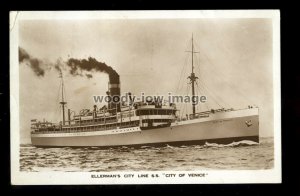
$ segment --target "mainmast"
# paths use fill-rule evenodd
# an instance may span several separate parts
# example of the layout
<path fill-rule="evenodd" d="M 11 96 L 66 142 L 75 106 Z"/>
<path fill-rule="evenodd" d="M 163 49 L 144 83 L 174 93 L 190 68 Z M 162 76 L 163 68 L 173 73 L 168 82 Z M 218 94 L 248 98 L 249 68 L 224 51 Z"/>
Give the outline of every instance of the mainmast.
<path fill-rule="evenodd" d="M 64 101 L 64 84 L 62 72 L 60 71 L 59 79 L 60 77 L 61 79 L 61 83 L 62 89 L 61 87 L 62 93 L 61 91 L 62 95 L 62 98 L 60 103 L 62 106 L 63 119 L 62 124 L 65 125 L 65 105 L 68 103 Z"/>
<path fill-rule="evenodd" d="M 192 105 L 193 114 L 194 116 L 196 112 L 195 107 L 196 103 L 193 100 L 194 100 L 195 92 L 195 81 L 199 78 L 195 76 L 194 69 L 194 65 L 193 61 L 194 57 L 193 58 L 194 53 L 200 53 L 195 51 L 194 52 L 193 36 L 192 34 L 192 49 L 191 51 L 187 51 L 187 52 L 191 52 L 192 54 L 192 70 L 191 75 L 187 78 L 189 78 L 192 85 Z"/>

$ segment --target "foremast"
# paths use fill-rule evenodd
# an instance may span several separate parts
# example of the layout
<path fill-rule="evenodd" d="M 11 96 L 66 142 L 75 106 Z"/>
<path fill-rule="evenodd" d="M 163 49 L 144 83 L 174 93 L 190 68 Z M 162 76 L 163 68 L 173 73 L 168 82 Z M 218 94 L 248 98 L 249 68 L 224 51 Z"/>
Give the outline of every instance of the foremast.
<path fill-rule="evenodd" d="M 64 84 L 62 72 L 60 70 L 59 78 L 61 78 L 61 91 L 62 89 L 61 96 L 61 101 L 59 103 L 61 104 L 62 108 L 62 117 L 63 117 L 62 121 L 62 125 L 65 125 L 65 106 L 67 103 L 64 98 Z"/>

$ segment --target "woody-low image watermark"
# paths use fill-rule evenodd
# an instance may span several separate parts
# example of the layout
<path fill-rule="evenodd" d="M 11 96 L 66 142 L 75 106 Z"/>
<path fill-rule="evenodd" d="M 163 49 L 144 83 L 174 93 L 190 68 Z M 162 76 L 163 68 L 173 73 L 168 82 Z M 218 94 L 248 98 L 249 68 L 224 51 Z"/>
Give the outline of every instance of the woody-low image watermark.
<path fill-rule="evenodd" d="M 135 103 L 141 102 L 149 104 L 155 104 L 168 102 L 169 103 L 191 103 L 195 105 L 200 104 L 198 103 L 203 103 L 207 102 L 207 96 L 203 95 L 173 95 L 169 92 L 167 96 L 161 95 L 146 95 L 143 91 L 140 96 L 132 95 L 130 94 L 132 93 L 127 93 L 124 95 L 94 95 L 93 98 L 94 104 L 105 103 Z"/>

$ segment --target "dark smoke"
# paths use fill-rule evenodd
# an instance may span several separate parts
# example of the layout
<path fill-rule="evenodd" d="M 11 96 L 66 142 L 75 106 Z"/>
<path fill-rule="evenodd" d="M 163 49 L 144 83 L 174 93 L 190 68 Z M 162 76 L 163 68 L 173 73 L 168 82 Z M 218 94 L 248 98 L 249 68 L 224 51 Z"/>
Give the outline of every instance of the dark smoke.
<path fill-rule="evenodd" d="M 85 74 L 88 79 L 92 78 L 94 76 L 91 74 Z"/>
<path fill-rule="evenodd" d="M 54 67 L 60 74 L 62 71 L 60 66 L 58 65 L 60 64 L 55 64 Z"/>
<path fill-rule="evenodd" d="M 93 77 L 92 72 L 96 71 L 97 72 L 103 72 L 108 74 L 109 76 L 109 81 L 114 84 L 119 83 L 119 74 L 111 67 L 105 64 L 106 63 L 99 62 L 94 58 L 90 57 L 87 59 L 79 59 L 71 58 L 66 62 L 59 58 L 56 62 L 57 63 L 47 63 L 39 59 L 35 58 L 34 58 L 26 52 L 23 48 L 19 47 L 19 63 L 26 63 L 34 72 L 37 76 L 41 77 L 45 75 L 46 71 L 51 70 L 51 68 L 53 68 L 61 74 L 63 68 L 65 71 L 65 66 L 63 65 L 66 65 L 69 70 L 70 74 L 74 76 L 85 76 L 89 79 Z M 89 73 L 82 73 L 82 71 L 86 71 Z"/>
<path fill-rule="evenodd" d="M 95 58 L 90 57 L 86 60 L 87 59 L 78 59 L 70 58 L 67 62 L 66 64 L 70 67 L 70 73 L 73 75 L 81 75 L 81 71 L 85 70 L 86 71 L 90 71 L 88 72 L 95 71 L 104 72 L 108 74 L 109 75 L 109 79 L 111 83 L 116 84 L 114 83 L 119 83 L 119 74 L 111 67 L 102 62 L 98 62 Z M 86 74 L 87 77 L 89 78 L 90 77 Z"/>
<path fill-rule="evenodd" d="M 32 58 L 24 49 L 19 47 L 19 63 L 21 63 L 26 61 L 30 64 L 29 65 L 34 72 L 37 76 L 44 76 L 45 72 L 43 68 L 41 67 L 42 61 L 36 58 Z"/>
<path fill-rule="evenodd" d="M 19 62 L 22 62 L 26 59 L 30 59 L 29 55 L 24 49 L 19 47 Z"/>

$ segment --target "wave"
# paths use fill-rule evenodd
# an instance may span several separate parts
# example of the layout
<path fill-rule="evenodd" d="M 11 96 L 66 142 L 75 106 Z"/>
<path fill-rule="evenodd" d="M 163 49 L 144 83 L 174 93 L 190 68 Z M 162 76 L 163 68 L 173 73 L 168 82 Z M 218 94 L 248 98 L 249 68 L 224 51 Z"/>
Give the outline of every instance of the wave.
<path fill-rule="evenodd" d="M 181 146 L 179 147 L 181 148 L 187 148 L 189 146 L 183 145 Z"/>
<path fill-rule="evenodd" d="M 202 146 L 207 147 L 214 147 L 218 148 L 229 147 L 233 147 L 248 146 L 258 145 L 259 143 L 253 141 L 247 140 L 243 140 L 238 142 L 233 142 L 229 144 L 223 144 L 211 143 L 207 142 Z"/>
<path fill-rule="evenodd" d="M 169 145 L 168 143 L 165 148 L 175 149 L 174 148 L 174 146 Z"/>
<path fill-rule="evenodd" d="M 143 146 L 139 147 L 142 149 L 153 148 L 151 146 Z"/>

